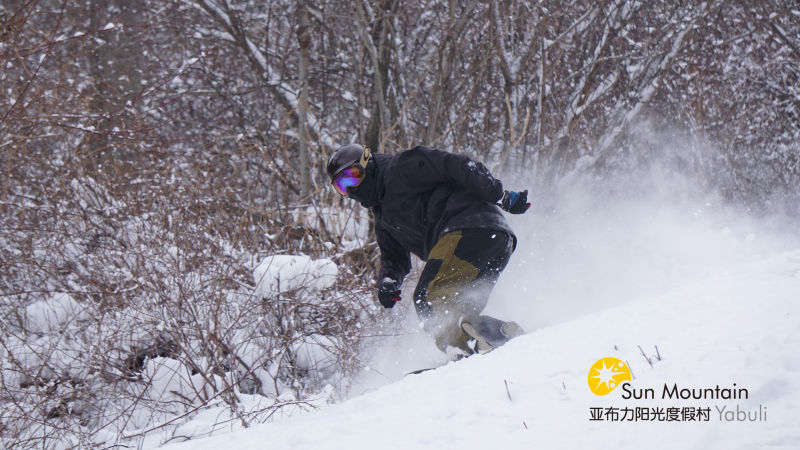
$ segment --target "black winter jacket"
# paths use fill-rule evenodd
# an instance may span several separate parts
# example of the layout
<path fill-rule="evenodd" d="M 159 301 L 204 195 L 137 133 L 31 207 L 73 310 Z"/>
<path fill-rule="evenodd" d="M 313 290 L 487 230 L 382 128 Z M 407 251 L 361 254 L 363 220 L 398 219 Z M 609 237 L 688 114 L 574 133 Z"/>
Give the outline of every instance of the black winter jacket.
<path fill-rule="evenodd" d="M 377 201 L 370 205 L 375 217 L 375 230 L 381 253 L 381 266 L 378 279 L 388 277 L 400 281 L 410 272 L 410 252 L 427 261 L 431 250 L 442 235 L 456 230 L 471 228 L 495 230 L 505 232 L 516 242 L 516 238 L 496 203 L 503 197 L 503 187 L 501 182 L 493 177 L 484 165 L 463 156 L 421 146 L 392 155 L 374 154 L 376 168 L 372 176 L 376 176 Z"/>

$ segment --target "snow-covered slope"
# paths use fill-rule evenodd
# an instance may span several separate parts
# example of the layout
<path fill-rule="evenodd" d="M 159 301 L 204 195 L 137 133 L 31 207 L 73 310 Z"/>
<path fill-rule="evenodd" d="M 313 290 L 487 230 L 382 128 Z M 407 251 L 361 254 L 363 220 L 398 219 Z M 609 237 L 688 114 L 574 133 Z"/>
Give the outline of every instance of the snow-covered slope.
<path fill-rule="evenodd" d="M 800 434 L 800 247 L 795 240 L 767 235 L 764 224 L 756 226 L 720 213 L 708 220 L 707 213 L 678 206 L 644 212 L 628 205 L 622 209 L 588 208 L 580 233 L 563 224 L 574 223 L 576 215 L 567 212 L 563 220 L 542 221 L 529 233 L 497 288 L 496 297 L 515 300 L 512 304 L 496 299 L 493 306 L 500 317 L 511 315 L 532 331 L 490 354 L 472 357 L 422 374 L 403 377 L 402 373 L 436 359 L 422 351 L 410 356 L 401 351 L 417 334 L 398 338 L 378 355 L 372 368 L 350 400 L 320 408 L 308 414 L 225 434 L 174 445 L 175 449 L 399 449 L 718 448 L 723 449 L 799 448 Z M 634 376 L 628 389 L 653 389 L 654 400 L 624 399 L 622 387 L 603 397 L 593 395 L 588 384 L 589 369 L 599 358 L 614 357 L 627 362 Z M 711 398 L 662 398 L 664 386 L 691 389 L 734 389 L 747 389 L 747 399 Z M 707 420 L 667 421 L 668 416 L 683 418 L 689 407 L 704 409 Z M 616 411 L 618 418 L 640 416 L 640 421 L 612 420 Z M 558 244 L 536 245 L 559 235 Z M 737 421 L 748 413 L 758 421 Z M 602 420 L 592 420 L 592 412 L 602 412 Z M 641 420 L 644 411 L 654 420 Z M 573 264 L 569 272 L 561 264 Z"/>

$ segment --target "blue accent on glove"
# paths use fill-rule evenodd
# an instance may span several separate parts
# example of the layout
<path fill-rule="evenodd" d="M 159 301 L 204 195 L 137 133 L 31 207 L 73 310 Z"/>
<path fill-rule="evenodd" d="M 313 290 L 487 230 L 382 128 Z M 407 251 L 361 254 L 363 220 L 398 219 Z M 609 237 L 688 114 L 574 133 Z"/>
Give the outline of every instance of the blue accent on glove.
<path fill-rule="evenodd" d="M 531 205 L 527 201 L 528 190 L 520 192 L 506 190 L 500 204 L 501 208 L 513 214 L 522 214 L 526 212 Z"/>

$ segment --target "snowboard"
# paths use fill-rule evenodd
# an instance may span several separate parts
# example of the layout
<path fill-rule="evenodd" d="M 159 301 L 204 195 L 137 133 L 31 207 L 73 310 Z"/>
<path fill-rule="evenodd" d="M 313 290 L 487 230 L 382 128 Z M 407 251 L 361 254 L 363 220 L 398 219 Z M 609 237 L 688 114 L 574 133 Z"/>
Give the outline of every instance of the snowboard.
<path fill-rule="evenodd" d="M 414 375 L 420 374 L 429 371 L 434 370 L 443 366 L 434 366 L 436 367 L 432 367 L 415 370 L 407 373 L 406 374 L 405 376 Z"/>

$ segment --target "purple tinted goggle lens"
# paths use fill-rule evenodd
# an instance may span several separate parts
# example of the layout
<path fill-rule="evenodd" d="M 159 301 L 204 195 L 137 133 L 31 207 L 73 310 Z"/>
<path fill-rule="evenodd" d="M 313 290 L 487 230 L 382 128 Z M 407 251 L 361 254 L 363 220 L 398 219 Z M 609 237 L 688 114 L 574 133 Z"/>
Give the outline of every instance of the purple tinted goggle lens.
<path fill-rule="evenodd" d="M 333 183 L 334 187 L 341 195 L 346 196 L 348 187 L 360 185 L 364 178 L 364 172 L 359 166 L 352 166 L 342 171 L 334 178 Z"/>

